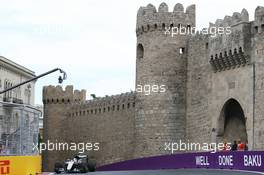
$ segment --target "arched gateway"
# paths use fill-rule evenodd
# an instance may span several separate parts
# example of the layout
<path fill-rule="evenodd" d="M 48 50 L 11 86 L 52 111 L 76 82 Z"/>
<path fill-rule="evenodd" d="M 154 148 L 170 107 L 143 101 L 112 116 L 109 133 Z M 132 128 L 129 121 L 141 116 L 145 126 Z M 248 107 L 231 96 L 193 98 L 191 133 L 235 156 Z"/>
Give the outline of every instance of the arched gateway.
<path fill-rule="evenodd" d="M 217 135 L 220 140 L 224 140 L 225 138 L 228 142 L 232 142 L 235 140 L 241 139 L 241 141 L 245 141 L 244 142 L 248 140 L 247 136 L 246 125 L 246 120 L 243 109 L 242 108 L 238 101 L 234 99 L 229 99 L 224 105 L 221 112 L 218 125 L 218 131 Z"/>

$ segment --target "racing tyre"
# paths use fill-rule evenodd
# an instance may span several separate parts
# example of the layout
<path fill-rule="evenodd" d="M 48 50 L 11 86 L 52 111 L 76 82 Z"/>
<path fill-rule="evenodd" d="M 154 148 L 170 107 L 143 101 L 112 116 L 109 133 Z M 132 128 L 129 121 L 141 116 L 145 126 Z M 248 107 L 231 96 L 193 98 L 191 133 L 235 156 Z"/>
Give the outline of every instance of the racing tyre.
<path fill-rule="evenodd" d="M 61 169 L 63 169 L 63 165 L 60 163 L 55 163 L 54 167 L 54 171 L 56 174 L 60 174 L 61 173 Z"/>
<path fill-rule="evenodd" d="M 96 168 L 96 164 L 95 161 L 88 161 L 87 167 L 88 165 L 89 172 L 94 172 Z"/>
<path fill-rule="evenodd" d="M 80 173 L 87 173 L 88 172 L 88 168 L 86 164 L 82 163 L 79 167 Z"/>

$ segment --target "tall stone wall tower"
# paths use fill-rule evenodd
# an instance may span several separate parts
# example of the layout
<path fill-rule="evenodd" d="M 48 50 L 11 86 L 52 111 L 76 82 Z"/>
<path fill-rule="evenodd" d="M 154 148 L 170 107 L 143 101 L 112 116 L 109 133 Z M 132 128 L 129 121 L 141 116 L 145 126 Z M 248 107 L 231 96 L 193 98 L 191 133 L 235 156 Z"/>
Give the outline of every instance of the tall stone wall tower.
<path fill-rule="evenodd" d="M 187 68 L 187 45 L 188 39 L 192 35 L 175 35 L 173 36 L 166 32 L 169 27 L 184 27 L 189 29 L 195 26 L 195 5 L 188 6 L 185 12 L 182 4 L 176 4 L 172 12 L 169 12 L 167 4 L 161 3 L 157 11 L 154 6 L 150 4 L 146 7 L 142 7 L 138 10 L 136 31 L 137 37 L 136 81 L 136 87 L 149 85 L 155 88 L 151 90 L 156 91 L 156 85 L 165 87 L 165 92 L 159 87 L 160 92 L 153 92 L 148 95 L 143 92 L 141 93 L 137 92 L 136 102 L 135 123 L 135 140 L 136 144 L 134 152 L 134 157 L 139 157 L 155 155 L 167 153 L 164 148 L 165 142 L 178 142 L 185 139 L 186 113 L 186 90 Z"/>
<path fill-rule="evenodd" d="M 253 128 L 254 132 L 252 137 L 253 141 L 253 149 L 256 150 L 263 150 L 264 142 L 263 138 L 264 134 L 264 128 L 263 130 L 264 120 L 264 110 L 263 106 L 264 92 L 264 7 L 258 6 L 255 11 L 255 17 L 251 24 L 252 42 L 252 47 L 255 49 L 252 49 L 252 56 L 254 64 L 254 71 L 253 77 L 255 81 L 255 83 L 254 87 L 255 87 L 254 95 L 253 121 L 254 119 Z"/>
<path fill-rule="evenodd" d="M 67 86 L 64 91 L 61 86 L 53 87 L 55 86 L 47 86 L 43 88 L 43 93 L 44 115 L 44 143 L 48 144 L 49 143 L 55 144 L 58 143 L 64 143 L 68 141 L 67 124 L 67 119 L 71 110 L 72 105 L 76 103 L 81 103 L 85 102 L 86 96 L 86 90 L 79 91 L 77 90 L 73 91 L 73 86 Z M 55 162 L 63 162 L 67 156 L 69 152 L 61 150 L 59 151 L 54 148 L 54 150 L 48 150 L 43 152 L 43 171 L 53 171 L 54 166 Z M 52 145 L 51 145 L 49 149 L 52 149 Z"/>

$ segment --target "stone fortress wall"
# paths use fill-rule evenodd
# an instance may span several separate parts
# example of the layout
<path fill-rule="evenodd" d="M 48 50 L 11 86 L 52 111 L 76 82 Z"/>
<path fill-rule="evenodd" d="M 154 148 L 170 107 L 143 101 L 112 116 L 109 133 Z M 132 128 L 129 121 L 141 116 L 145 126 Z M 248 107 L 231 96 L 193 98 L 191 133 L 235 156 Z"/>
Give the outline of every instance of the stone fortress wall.
<path fill-rule="evenodd" d="M 43 88 L 44 117 L 44 140 L 60 140 L 70 142 L 100 142 L 100 151 L 90 153 L 96 158 L 99 165 L 140 157 L 164 154 L 164 142 L 178 142 L 179 140 L 196 143 L 205 143 L 219 142 L 225 139 L 231 141 L 240 138 L 248 141 L 250 149 L 257 150 L 264 149 L 263 134 L 264 110 L 263 106 L 264 98 L 264 73 L 263 69 L 264 49 L 264 7 L 256 7 L 254 22 L 249 20 L 248 13 L 244 8 L 241 13 L 236 12 L 231 16 L 225 16 L 222 20 L 218 19 L 215 23 L 211 23 L 209 27 L 231 27 L 231 34 L 213 36 L 200 34 L 192 35 L 178 35 L 173 37 L 164 34 L 165 28 L 176 26 L 195 27 L 195 6 L 191 5 L 185 9 L 181 4 L 176 4 L 172 12 L 168 12 L 168 6 L 163 2 L 158 9 L 150 4 L 138 10 L 136 32 L 137 38 L 136 85 L 165 85 L 167 91 L 147 95 L 140 93 L 129 93 L 101 98 L 90 101 L 85 100 L 85 91 L 73 91 L 73 86 L 67 86 L 64 92 L 61 87 L 48 86 Z M 43 157 L 44 169 L 51 170 L 55 161 L 62 160 L 73 153 L 67 152 L 45 152 Z"/>
<path fill-rule="evenodd" d="M 48 86 L 43 88 L 44 118 L 45 118 L 44 123 L 44 141 L 46 144 L 48 140 L 54 143 L 58 142 L 65 143 L 99 143 L 99 151 L 91 151 L 90 156 L 95 157 L 98 163 L 110 163 L 114 161 L 119 161 L 133 158 L 133 146 L 134 124 L 135 92 L 134 92 L 100 98 L 86 101 L 86 94 L 85 90 L 80 91 L 76 90 L 73 90 L 73 86 L 67 86 L 64 91 L 61 86 Z M 43 162 L 48 162 L 47 164 L 43 164 L 43 169 L 52 170 L 55 162 L 64 160 L 76 154 L 76 152 L 64 151 L 47 151 L 43 153 Z"/>

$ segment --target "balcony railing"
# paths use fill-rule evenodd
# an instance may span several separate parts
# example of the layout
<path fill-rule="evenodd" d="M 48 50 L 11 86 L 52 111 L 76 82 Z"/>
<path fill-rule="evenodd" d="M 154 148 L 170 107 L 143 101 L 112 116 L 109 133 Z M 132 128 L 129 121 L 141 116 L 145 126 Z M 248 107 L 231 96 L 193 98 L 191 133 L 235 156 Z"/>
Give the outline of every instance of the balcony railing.
<path fill-rule="evenodd" d="M 5 102 L 15 103 L 19 104 L 23 104 L 23 100 L 21 99 L 8 97 L 4 97 L 3 100 Z"/>

